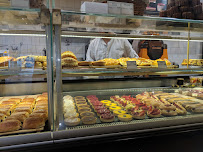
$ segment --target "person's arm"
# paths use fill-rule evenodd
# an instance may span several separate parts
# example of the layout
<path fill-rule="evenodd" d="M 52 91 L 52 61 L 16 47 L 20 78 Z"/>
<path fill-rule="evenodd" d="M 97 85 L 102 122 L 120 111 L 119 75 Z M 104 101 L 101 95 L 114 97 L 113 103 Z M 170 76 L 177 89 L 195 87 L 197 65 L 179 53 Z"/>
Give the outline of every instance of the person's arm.
<path fill-rule="evenodd" d="M 94 45 L 92 41 L 89 45 L 86 56 L 86 61 L 95 61 L 94 50 Z"/>
<path fill-rule="evenodd" d="M 128 57 L 133 58 L 138 58 L 139 57 L 135 51 L 132 47 L 132 46 L 129 42 L 128 40 L 124 40 L 124 43 L 125 51 Z"/>

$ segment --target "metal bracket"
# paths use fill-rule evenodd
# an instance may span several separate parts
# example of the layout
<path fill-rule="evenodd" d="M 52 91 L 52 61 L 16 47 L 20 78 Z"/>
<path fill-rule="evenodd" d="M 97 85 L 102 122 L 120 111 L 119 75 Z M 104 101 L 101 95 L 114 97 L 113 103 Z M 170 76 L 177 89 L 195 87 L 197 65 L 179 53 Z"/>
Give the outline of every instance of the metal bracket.
<path fill-rule="evenodd" d="M 53 16 L 53 24 L 56 25 L 61 25 L 62 22 L 61 19 L 62 21 L 61 16 L 61 10 L 59 9 L 53 9 L 53 14 L 52 12 Z"/>
<path fill-rule="evenodd" d="M 49 9 L 42 9 L 40 13 L 40 17 L 41 23 L 46 24 L 44 25 L 49 25 L 50 23 L 50 13 Z"/>

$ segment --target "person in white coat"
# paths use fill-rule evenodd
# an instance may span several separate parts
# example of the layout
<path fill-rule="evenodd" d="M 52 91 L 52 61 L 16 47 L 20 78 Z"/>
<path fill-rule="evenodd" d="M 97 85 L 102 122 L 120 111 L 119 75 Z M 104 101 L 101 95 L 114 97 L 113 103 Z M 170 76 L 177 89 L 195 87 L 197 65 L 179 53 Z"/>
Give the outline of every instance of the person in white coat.
<path fill-rule="evenodd" d="M 136 50 L 133 50 L 132 46 L 129 42 L 128 40 L 124 39 L 113 39 L 101 38 L 97 38 L 93 40 L 92 40 L 89 46 L 86 56 L 86 61 L 96 61 L 101 60 L 105 58 L 120 59 L 118 58 L 124 57 L 137 58 L 139 57 L 135 51 Z"/>

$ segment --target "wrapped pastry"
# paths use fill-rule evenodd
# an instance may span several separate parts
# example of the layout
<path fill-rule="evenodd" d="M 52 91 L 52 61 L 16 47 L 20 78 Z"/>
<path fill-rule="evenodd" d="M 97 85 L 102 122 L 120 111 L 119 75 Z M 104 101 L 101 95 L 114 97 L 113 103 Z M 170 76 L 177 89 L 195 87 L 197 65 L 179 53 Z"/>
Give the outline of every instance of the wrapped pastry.
<path fill-rule="evenodd" d="M 18 103 L 15 101 L 2 101 L 1 105 L 2 104 L 3 106 L 3 104 L 16 105 Z"/>
<path fill-rule="evenodd" d="M 0 108 L 0 113 L 1 113 L 8 116 L 10 115 L 12 111 L 9 109 Z"/>
<path fill-rule="evenodd" d="M 27 102 L 35 102 L 35 98 L 25 98 L 21 101 L 24 102 L 26 101 Z"/>
<path fill-rule="evenodd" d="M 36 129 L 41 128 L 45 126 L 45 123 L 44 118 L 36 117 L 30 117 L 26 119 L 23 124 L 23 129 Z"/>
<path fill-rule="evenodd" d="M 37 97 L 36 101 L 43 100 L 48 101 L 48 96 L 45 95 L 41 95 Z"/>
<path fill-rule="evenodd" d="M 32 112 L 32 108 L 30 107 L 17 107 L 14 112 L 28 112 L 30 115 Z"/>
<path fill-rule="evenodd" d="M 15 112 L 10 115 L 12 116 L 19 116 L 19 115 L 24 117 L 27 118 L 29 117 L 29 113 L 27 112 Z"/>
<path fill-rule="evenodd" d="M 1 123 L 0 124 L 0 132 L 2 133 L 3 132 L 7 132 L 16 131 L 20 129 L 21 127 L 21 122 L 17 120 L 7 120 Z"/>
<path fill-rule="evenodd" d="M 26 116 L 21 114 L 14 114 L 16 115 L 12 115 L 6 118 L 6 120 L 17 120 L 21 122 L 25 122 L 24 121 L 26 118 Z"/>
<path fill-rule="evenodd" d="M 7 101 L 16 101 L 16 103 L 19 103 L 23 100 L 20 98 L 11 98 Z"/>
<path fill-rule="evenodd" d="M 0 122 L 1 122 L 5 120 L 7 116 L 4 114 L 0 113 Z"/>
<path fill-rule="evenodd" d="M 29 118 L 42 118 L 44 122 L 48 119 L 47 115 L 44 113 L 33 113 L 29 115 Z"/>

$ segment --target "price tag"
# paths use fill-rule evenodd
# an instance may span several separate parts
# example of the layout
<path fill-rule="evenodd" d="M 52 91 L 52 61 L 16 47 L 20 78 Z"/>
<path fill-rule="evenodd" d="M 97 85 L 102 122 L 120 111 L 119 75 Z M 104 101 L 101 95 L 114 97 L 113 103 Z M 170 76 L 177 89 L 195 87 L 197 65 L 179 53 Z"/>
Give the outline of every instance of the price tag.
<path fill-rule="evenodd" d="M 167 68 L 166 62 L 164 61 L 157 61 L 158 65 L 158 68 Z"/>
<path fill-rule="evenodd" d="M 127 61 L 127 69 L 137 69 L 137 66 L 136 61 Z"/>

